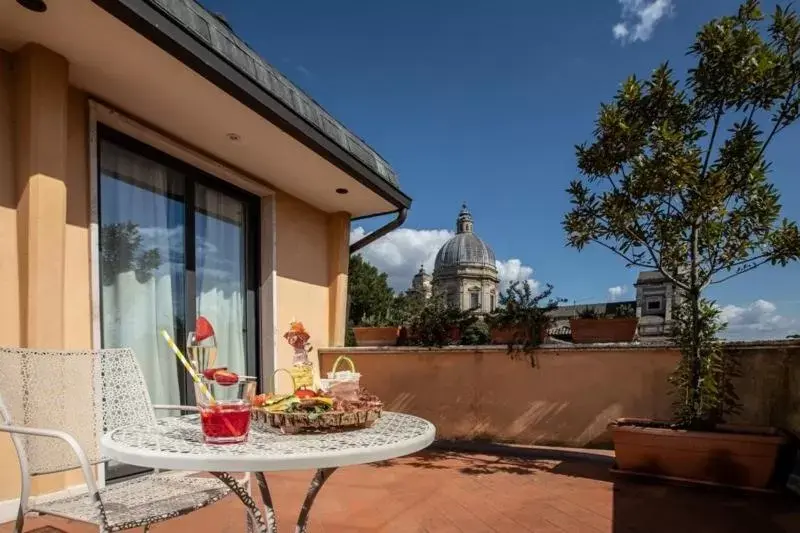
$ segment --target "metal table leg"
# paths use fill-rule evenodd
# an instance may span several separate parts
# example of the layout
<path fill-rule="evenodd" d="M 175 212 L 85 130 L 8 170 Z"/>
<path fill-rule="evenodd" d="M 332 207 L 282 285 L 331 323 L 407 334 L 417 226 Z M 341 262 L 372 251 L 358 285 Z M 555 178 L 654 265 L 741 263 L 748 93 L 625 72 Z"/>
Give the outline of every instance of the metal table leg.
<path fill-rule="evenodd" d="M 229 474 L 225 472 L 210 472 L 212 474 L 229 487 L 234 494 L 236 494 L 247 509 L 249 518 L 248 523 L 248 530 L 251 531 L 254 529 L 256 533 L 277 533 L 276 528 L 268 529 L 263 516 L 256 503 L 245 488 L 241 485 Z"/>
<path fill-rule="evenodd" d="M 265 509 L 266 523 L 268 530 L 272 533 L 277 533 L 277 526 L 276 515 L 268 485 L 264 474 L 260 472 L 256 472 L 255 475 Z"/>
<path fill-rule="evenodd" d="M 306 533 L 306 528 L 311 508 L 319 491 L 330 476 L 335 472 L 336 468 L 318 469 L 308 489 L 307 495 L 304 502 L 298 517 L 295 533 Z"/>
<path fill-rule="evenodd" d="M 244 505 L 248 513 L 247 531 L 258 533 L 277 533 L 277 521 L 273 503 L 265 475 L 260 472 L 255 473 L 256 478 L 264 505 L 265 512 L 263 514 L 254 500 L 245 488 L 238 483 L 230 474 L 223 472 L 211 472 L 214 476 L 227 485 L 239 498 Z M 306 533 L 310 512 L 317 495 L 328 478 L 335 472 L 336 468 L 318 469 L 311 482 L 297 520 L 295 533 Z"/>

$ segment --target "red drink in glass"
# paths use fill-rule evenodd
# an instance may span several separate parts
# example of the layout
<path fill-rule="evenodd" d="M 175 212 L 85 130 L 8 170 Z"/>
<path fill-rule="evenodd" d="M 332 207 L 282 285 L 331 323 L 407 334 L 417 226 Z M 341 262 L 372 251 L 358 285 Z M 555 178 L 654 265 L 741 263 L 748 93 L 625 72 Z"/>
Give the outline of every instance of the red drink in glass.
<path fill-rule="evenodd" d="M 244 442 L 248 436 L 250 424 L 250 406 L 248 402 L 236 401 L 231 402 L 219 401 L 212 405 L 201 405 L 201 425 L 206 443 L 217 444 L 227 444 Z"/>
<path fill-rule="evenodd" d="M 256 383 L 252 378 L 240 377 L 230 373 L 226 373 L 228 379 L 233 381 L 222 382 L 200 378 L 211 395 L 211 399 L 201 390 L 197 386 L 195 391 L 200 412 L 200 420 L 205 442 L 211 444 L 225 444 L 240 443 L 246 441 L 250 427 L 250 412 L 251 398 L 254 392 Z M 216 377 L 221 381 L 221 373 L 217 373 Z"/>

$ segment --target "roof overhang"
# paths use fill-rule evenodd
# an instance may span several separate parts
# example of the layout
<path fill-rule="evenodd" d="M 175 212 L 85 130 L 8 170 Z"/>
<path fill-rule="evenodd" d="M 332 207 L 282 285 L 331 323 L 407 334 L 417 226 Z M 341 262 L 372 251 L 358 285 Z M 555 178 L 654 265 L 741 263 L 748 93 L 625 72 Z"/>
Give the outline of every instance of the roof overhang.
<path fill-rule="evenodd" d="M 0 48 L 12 51 L 29 42 L 38 43 L 66 57 L 70 64 L 70 83 L 109 105 L 188 145 L 327 212 L 343 211 L 359 217 L 408 209 L 412 200 L 397 187 L 278 99 L 255 80 L 196 36 L 169 14 L 145 0 L 72 0 L 68 2 L 50 1 L 46 13 L 34 13 L 13 2 L 0 3 Z M 238 135 L 239 141 L 230 141 L 230 133 Z M 347 194 L 336 193 L 336 189 L 347 189 Z"/>

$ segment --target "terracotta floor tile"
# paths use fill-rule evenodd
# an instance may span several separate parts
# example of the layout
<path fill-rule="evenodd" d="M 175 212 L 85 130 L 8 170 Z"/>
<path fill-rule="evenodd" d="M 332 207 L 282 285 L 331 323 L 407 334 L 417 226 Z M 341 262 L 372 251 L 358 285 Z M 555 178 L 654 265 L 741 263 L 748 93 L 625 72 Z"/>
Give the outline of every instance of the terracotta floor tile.
<path fill-rule="evenodd" d="M 311 517 L 309 533 L 752 533 L 800 533 L 800 499 L 783 496 L 766 496 L 641 483 L 610 477 L 607 464 L 595 461 L 527 459 L 432 451 L 390 462 L 342 469 L 333 475 L 319 494 Z M 170 522 L 154 526 L 152 532 L 188 533 L 199 532 L 241 533 L 244 529 L 244 512 L 237 499 L 229 497 L 215 505 Z M 289 472 L 268 475 L 281 533 L 292 531 L 312 472 Z M 51 527 L 66 533 L 93 533 L 96 528 L 60 519 L 39 517 L 27 519 L 25 532 L 56 533 L 42 528 Z M 11 533 L 13 524 L 0 524 L 0 533 Z"/>

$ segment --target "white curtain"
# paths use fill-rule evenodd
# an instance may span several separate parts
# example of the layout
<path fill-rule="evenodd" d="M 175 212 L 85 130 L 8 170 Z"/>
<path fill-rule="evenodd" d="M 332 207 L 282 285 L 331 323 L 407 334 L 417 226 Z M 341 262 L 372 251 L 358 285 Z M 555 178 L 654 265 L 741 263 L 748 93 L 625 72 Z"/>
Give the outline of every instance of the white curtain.
<path fill-rule="evenodd" d="M 180 400 L 176 359 L 160 335 L 162 328 L 175 338 L 175 317 L 184 314 L 182 304 L 184 208 L 180 198 L 183 180 L 165 167 L 103 140 L 101 144 L 101 229 L 102 325 L 104 347 L 130 347 L 135 351 L 154 403 L 179 404 Z"/>
<path fill-rule="evenodd" d="M 245 290 L 244 237 L 245 209 L 242 202 L 220 192 L 198 185 L 195 190 L 196 213 L 195 218 L 196 244 L 196 303 L 197 315 L 206 317 L 214 327 L 218 351 L 217 366 L 224 366 L 241 375 L 246 373 L 245 314 L 243 295 Z"/>

